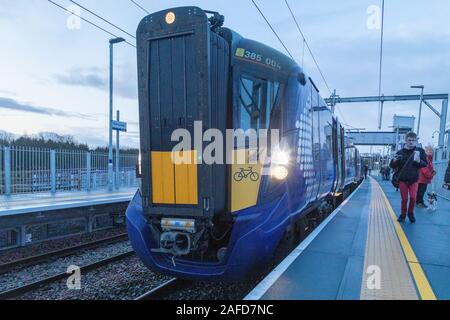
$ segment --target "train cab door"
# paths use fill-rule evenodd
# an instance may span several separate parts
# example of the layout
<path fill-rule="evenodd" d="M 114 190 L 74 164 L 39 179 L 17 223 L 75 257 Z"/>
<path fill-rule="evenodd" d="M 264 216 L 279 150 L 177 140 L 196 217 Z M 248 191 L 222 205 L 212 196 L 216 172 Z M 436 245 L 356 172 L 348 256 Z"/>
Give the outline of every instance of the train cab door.
<path fill-rule="evenodd" d="M 263 147 L 250 136 L 245 135 L 251 130 L 256 134 L 255 138 L 260 134 L 260 130 L 281 129 L 281 113 L 273 113 L 279 100 L 282 89 L 282 85 L 277 81 L 271 79 L 270 74 L 257 69 L 250 68 L 246 65 L 242 66 L 235 66 L 233 69 L 233 117 L 232 121 L 234 129 L 243 132 L 246 139 L 235 145 L 231 156 L 233 161 L 230 167 L 230 211 L 234 213 L 239 211 L 256 205 L 257 203 L 263 178 L 262 166 L 268 151 L 268 146 Z"/>

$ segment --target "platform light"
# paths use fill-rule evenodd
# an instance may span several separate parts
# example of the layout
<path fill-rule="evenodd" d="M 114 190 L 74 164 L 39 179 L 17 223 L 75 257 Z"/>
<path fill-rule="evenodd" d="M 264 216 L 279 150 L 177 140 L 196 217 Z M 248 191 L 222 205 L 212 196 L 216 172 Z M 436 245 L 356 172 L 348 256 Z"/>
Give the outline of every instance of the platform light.
<path fill-rule="evenodd" d="M 165 17 L 165 20 L 167 24 L 172 24 L 174 23 L 176 19 L 176 15 L 172 12 L 168 12 Z"/>
<path fill-rule="evenodd" d="M 281 181 L 287 179 L 289 173 L 288 169 L 284 166 L 275 166 L 272 170 L 272 176 L 276 179 Z"/>

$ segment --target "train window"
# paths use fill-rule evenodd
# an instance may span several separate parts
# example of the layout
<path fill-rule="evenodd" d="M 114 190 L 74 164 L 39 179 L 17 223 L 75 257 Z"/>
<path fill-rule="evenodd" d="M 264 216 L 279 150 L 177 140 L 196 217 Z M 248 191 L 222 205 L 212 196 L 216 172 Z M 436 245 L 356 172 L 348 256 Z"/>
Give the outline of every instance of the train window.
<path fill-rule="evenodd" d="M 270 124 L 272 113 L 274 109 L 278 99 L 280 88 L 280 84 L 277 82 L 268 81 L 267 85 L 266 106 L 264 115 L 266 119 L 263 119 L 264 126 L 265 130 L 270 128 Z"/>
<path fill-rule="evenodd" d="M 244 130 L 253 129 L 257 130 L 262 129 L 269 129 L 271 118 L 278 99 L 280 88 L 280 84 L 276 82 L 242 76 L 240 80 L 240 97 L 239 120 L 238 127 Z"/>
<path fill-rule="evenodd" d="M 262 96 L 263 83 L 259 80 L 251 80 L 251 79 L 242 77 L 240 83 L 241 81 L 240 92 L 240 121 L 239 125 L 240 129 L 247 130 L 251 128 L 255 129 L 259 129 L 259 119 L 261 118 Z"/>

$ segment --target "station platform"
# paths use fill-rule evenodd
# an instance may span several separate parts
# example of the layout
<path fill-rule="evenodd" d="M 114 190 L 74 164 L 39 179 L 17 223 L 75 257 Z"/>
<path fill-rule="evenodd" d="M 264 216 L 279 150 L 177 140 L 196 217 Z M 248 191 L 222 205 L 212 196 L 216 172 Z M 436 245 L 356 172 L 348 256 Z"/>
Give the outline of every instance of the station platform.
<path fill-rule="evenodd" d="M 87 192 L 62 192 L 52 195 L 47 193 L 25 194 L 0 197 L 0 217 L 10 216 L 38 212 L 44 212 L 49 211 L 92 206 L 125 202 L 129 202 L 137 191 L 137 187 L 132 188 L 125 188 L 113 191 L 102 190 Z"/>
<path fill-rule="evenodd" d="M 396 221 L 400 211 L 400 193 L 395 190 L 389 181 L 381 181 L 371 178 L 361 184 L 357 190 L 316 229 L 247 296 L 245 300 L 431 300 L 450 300 L 450 201 L 440 199 L 435 212 L 424 209 L 416 209 L 416 223 L 412 224 L 408 221 L 401 224 Z"/>

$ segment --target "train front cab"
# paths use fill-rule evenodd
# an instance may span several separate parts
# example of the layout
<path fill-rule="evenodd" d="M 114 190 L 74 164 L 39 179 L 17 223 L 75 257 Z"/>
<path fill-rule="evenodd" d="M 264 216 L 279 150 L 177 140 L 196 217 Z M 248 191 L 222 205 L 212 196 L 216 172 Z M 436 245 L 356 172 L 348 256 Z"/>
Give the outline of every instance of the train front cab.
<path fill-rule="evenodd" d="M 266 56 L 262 63 L 271 65 L 272 71 L 268 73 L 261 67 L 262 74 L 253 71 L 260 69 L 247 59 L 246 50 L 257 49 L 257 44 L 250 41 L 246 42 L 233 32 L 224 30 L 229 42 L 212 30 L 212 22 L 201 9 L 194 7 L 182 7 L 158 12 L 143 19 L 137 31 L 142 172 L 142 186 L 127 209 L 127 224 L 131 242 L 139 257 L 153 270 L 180 277 L 206 279 L 212 280 L 242 278 L 243 273 L 267 262 L 277 244 L 276 235 L 278 229 L 281 237 L 283 226 L 280 222 L 287 210 L 282 184 L 278 185 L 278 195 L 259 204 L 260 190 L 265 183 L 263 176 L 240 184 L 236 176 L 241 168 L 218 164 L 210 165 L 202 162 L 190 164 L 174 164 L 172 151 L 177 143 L 171 140 L 171 134 L 178 129 L 185 129 L 193 136 L 204 133 L 209 128 L 219 129 L 224 135 L 227 128 L 243 127 L 264 128 L 269 126 L 275 104 L 282 99 L 283 85 L 274 75 L 273 70 L 278 67 Z M 202 156 L 195 150 L 205 150 L 207 142 L 197 146 L 193 140 L 182 155 L 197 160 Z M 262 102 L 257 108 L 248 105 L 257 98 Z M 260 47 L 260 52 L 269 54 L 276 51 Z M 204 128 L 196 129 L 196 121 L 202 121 Z M 251 167 L 255 172 L 260 172 L 262 167 Z M 242 115 L 244 103 L 248 114 Z M 254 90 L 258 90 L 263 96 L 257 97 Z"/>
<path fill-rule="evenodd" d="M 206 280 L 238 280 L 269 262 L 289 225 L 298 220 L 311 209 L 316 209 L 331 192 L 345 189 L 350 165 L 342 128 L 338 122 L 332 128 L 333 118 L 311 79 L 307 79 L 300 68 L 289 58 L 268 47 L 242 37 L 228 29 L 221 29 L 216 19 L 209 21 L 204 11 L 195 7 L 184 7 L 158 12 L 143 19 L 137 32 L 142 172 L 142 186 L 127 209 L 127 226 L 130 240 L 138 256 L 150 269 L 178 277 Z M 287 178 L 279 180 L 263 173 L 263 165 L 173 164 L 173 150 L 177 142 L 171 141 L 171 133 L 178 129 L 187 130 L 195 139 L 195 134 L 203 134 L 209 128 L 218 128 L 222 133 L 227 129 L 280 129 L 287 149 L 289 161 Z M 197 150 L 204 150 L 208 144 L 204 142 L 197 146 L 192 140 L 182 154 L 190 159 L 199 159 L 200 155 Z M 249 158 L 251 150 L 248 145 L 242 150 L 234 150 L 234 154 L 242 152 Z M 195 121 L 202 121 L 203 128 L 197 128 Z M 343 160 L 335 166 L 335 159 Z"/>

